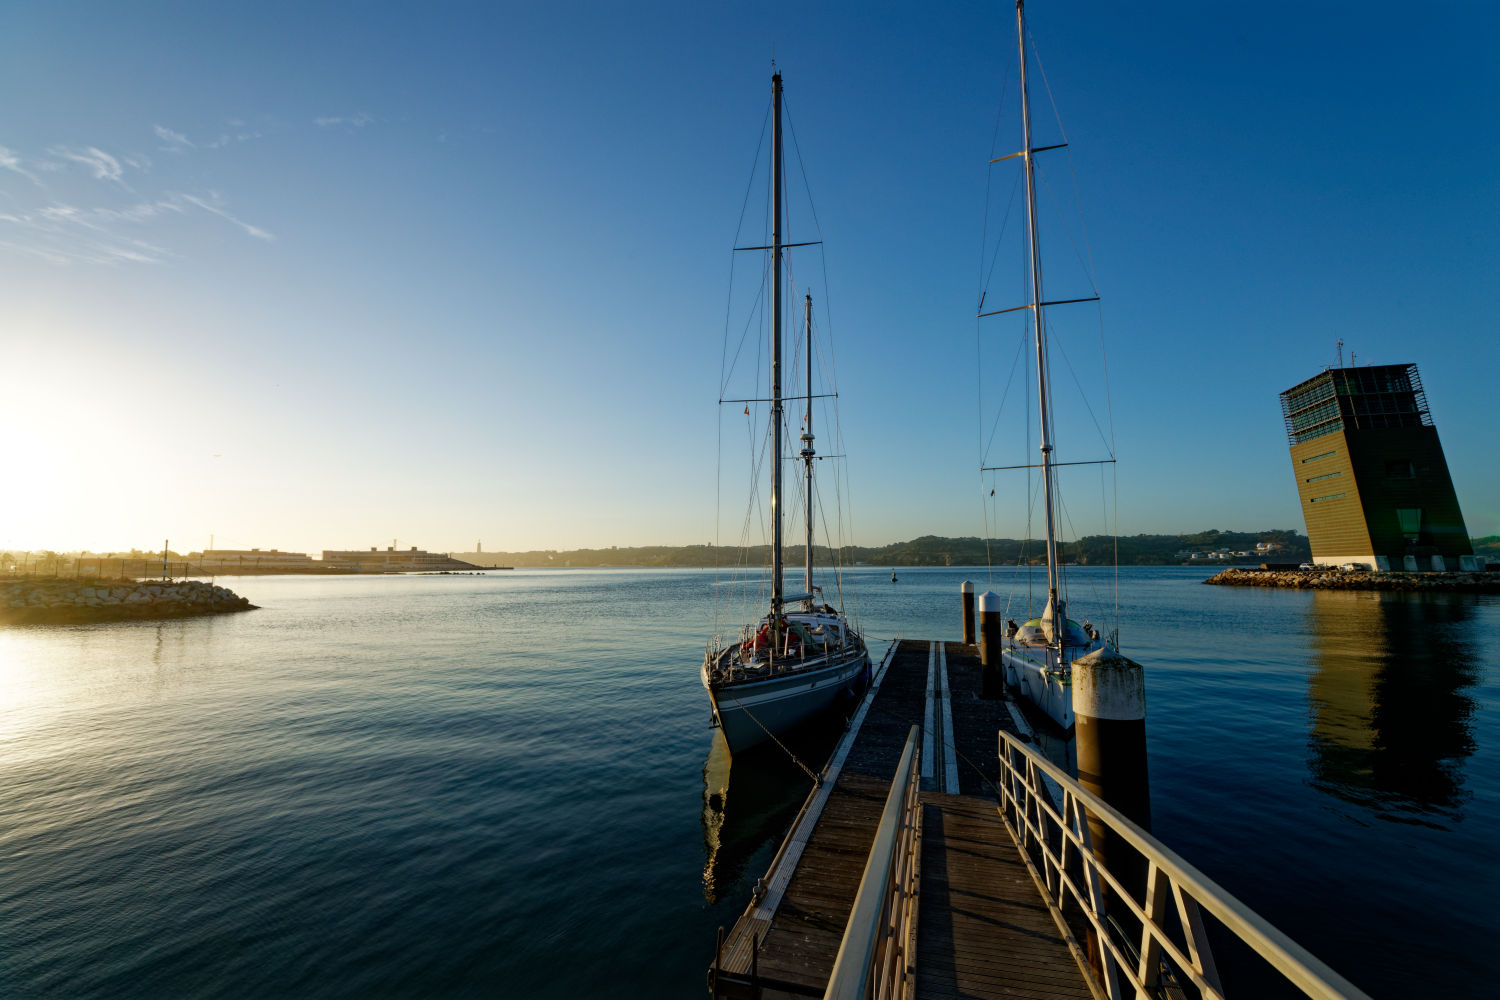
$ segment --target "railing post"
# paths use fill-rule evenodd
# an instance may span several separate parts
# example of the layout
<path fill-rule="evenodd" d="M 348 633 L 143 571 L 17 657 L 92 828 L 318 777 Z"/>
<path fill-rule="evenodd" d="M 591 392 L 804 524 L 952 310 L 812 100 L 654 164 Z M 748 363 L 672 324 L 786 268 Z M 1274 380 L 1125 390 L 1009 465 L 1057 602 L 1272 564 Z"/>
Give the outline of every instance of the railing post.
<path fill-rule="evenodd" d="M 1154 988 L 1158 983 L 1161 949 L 1160 933 L 1159 928 L 1165 915 L 1168 890 L 1168 879 L 1153 859 L 1148 866 L 1144 911 L 1146 916 L 1138 949 L 1139 959 L 1137 978 L 1146 989 Z"/>

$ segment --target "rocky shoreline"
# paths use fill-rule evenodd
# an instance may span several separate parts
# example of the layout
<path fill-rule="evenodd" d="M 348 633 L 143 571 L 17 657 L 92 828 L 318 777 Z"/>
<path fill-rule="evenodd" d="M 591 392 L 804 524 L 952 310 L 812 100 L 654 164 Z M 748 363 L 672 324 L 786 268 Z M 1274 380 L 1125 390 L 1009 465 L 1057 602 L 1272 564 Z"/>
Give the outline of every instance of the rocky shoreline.
<path fill-rule="evenodd" d="M 1336 569 L 1298 570 L 1267 570 L 1243 568 L 1228 568 L 1204 581 L 1210 585 L 1276 587 L 1296 589 L 1434 592 L 1500 593 L 1500 572 L 1378 572 L 1367 570 L 1348 571 Z"/>
<path fill-rule="evenodd" d="M 113 581 L 78 579 L 29 579 L 0 581 L 0 625 L 33 624 L 81 624 L 129 620 L 153 620 L 254 610 L 256 606 L 226 588 L 202 581 Z"/>

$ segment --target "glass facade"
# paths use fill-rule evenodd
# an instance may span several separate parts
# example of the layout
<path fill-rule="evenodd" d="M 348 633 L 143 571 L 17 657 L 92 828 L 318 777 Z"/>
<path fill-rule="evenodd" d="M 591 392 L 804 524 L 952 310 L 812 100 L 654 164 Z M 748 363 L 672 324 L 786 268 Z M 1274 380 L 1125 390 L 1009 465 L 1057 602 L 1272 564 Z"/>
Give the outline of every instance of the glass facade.
<path fill-rule="evenodd" d="M 1345 429 L 1376 428 L 1432 425 L 1423 389 L 1415 365 L 1388 365 L 1329 369 L 1281 394 L 1283 414 L 1290 443 L 1294 445 Z"/>

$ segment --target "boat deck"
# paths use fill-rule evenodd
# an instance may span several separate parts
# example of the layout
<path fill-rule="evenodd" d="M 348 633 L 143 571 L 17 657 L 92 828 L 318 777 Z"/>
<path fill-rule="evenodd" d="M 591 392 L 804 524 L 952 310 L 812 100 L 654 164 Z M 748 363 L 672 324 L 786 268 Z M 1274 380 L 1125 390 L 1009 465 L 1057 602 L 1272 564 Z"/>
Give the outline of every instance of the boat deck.
<path fill-rule="evenodd" d="M 911 725 L 923 725 L 921 768 L 923 831 L 917 929 L 917 995 L 921 997 L 1091 997 L 1084 977 L 998 815 L 993 789 L 998 767 L 996 729 L 1016 732 L 1025 725 L 1012 702 L 980 698 L 980 666 L 974 646 L 903 639 L 890 653 L 849 730 L 825 768 L 823 784 L 811 793 L 750 905 L 722 942 L 716 996 L 823 996 L 874 836 Z"/>

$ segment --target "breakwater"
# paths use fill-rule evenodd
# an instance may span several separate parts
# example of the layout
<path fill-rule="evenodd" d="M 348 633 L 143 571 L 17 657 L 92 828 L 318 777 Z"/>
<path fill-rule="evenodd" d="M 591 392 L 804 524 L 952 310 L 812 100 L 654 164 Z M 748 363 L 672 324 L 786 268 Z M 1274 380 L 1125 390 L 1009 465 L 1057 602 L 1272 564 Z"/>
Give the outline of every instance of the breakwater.
<path fill-rule="evenodd" d="M 1242 568 L 1228 568 L 1204 581 L 1208 584 L 1232 586 L 1248 586 L 1327 590 L 1367 590 L 1421 592 L 1425 591 L 1489 593 L 1500 593 L 1500 572 L 1379 572 L 1368 570 L 1317 569 L 1313 570 L 1269 570 Z"/>
<path fill-rule="evenodd" d="M 229 589 L 202 581 L 133 581 L 73 580 L 29 578 L 0 583 L 0 624 L 72 624 L 123 620 L 169 618 L 250 610 L 256 607 Z"/>

